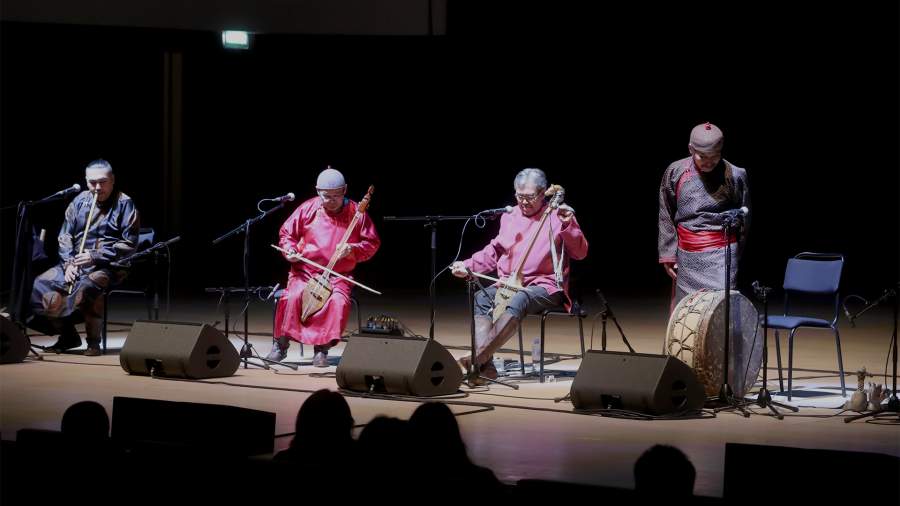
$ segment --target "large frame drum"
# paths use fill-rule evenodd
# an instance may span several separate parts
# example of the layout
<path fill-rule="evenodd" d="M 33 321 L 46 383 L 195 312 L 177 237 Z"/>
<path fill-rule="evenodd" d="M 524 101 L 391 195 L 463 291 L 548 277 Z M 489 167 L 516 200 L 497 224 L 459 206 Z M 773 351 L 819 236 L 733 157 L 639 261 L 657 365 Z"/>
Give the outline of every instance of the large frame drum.
<path fill-rule="evenodd" d="M 692 367 L 708 396 L 717 396 L 723 382 L 725 291 L 699 290 L 686 296 L 677 304 L 670 317 L 666 334 L 665 353 L 674 356 Z M 750 391 L 756 381 L 762 361 L 763 336 L 759 331 L 759 313 L 749 299 L 737 291 L 731 291 L 729 378 L 728 382 L 737 398 L 742 398 Z"/>

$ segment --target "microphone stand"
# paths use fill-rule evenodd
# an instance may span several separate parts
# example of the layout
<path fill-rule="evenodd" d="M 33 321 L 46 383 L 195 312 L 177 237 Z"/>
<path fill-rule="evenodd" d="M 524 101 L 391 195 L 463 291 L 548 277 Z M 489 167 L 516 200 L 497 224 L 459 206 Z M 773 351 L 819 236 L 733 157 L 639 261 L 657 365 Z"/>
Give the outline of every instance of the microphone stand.
<path fill-rule="evenodd" d="M 888 417 L 896 415 L 900 422 L 900 399 L 897 392 L 898 342 L 898 314 L 900 311 L 900 281 L 893 287 L 885 290 L 881 297 L 850 318 L 851 322 L 872 308 L 880 304 L 889 298 L 893 298 L 893 329 L 891 341 L 892 353 L 892 386 L 891 395 L 888 401 L 887 407 L 881 411 L 871 411 L 843 419 L 845 423 L 869 417 L 880 418 L 883 413 L 887 413 Z"/>
<path fill-rule="evenodd" d="M 31 273 L 31 269 L 33 258 L 33 246 L 31 224 L 29 218 L 30 212 L 32 207 L 66 199 L 72 193 L 77 191 L 70 188 L 35 201 L 29 200 L 20 201 L 17 205 L 15 242 L 11 280 L 10 309 L 10 318 L 25 329 L 24 323 L 30 314 L 29 297 L 33 281 Z"/>
<path fill-rule="evenodd" d="M 159 321 L 159 297 L 157 269 L 159 256 L 159 251 L 179 241 L 182 236 L 177 236 L 169 240 L 156 243 L 150 247 L 135 253 L 129 256 L 110 263 L 111 267 L 130 269 L 133 262 L 140 260 L 151 254 L 153 255 L 153 279 L 152 283 L 153 297 L 153 303 L 152 307 L 154 314 L 154 319 Z M 166 279 L 166 298 L 167 318 L 170 305 L 170 280 L 168 276 Z M 171 262 L 171 258 L 167 258 L 167 262 Z"/>
<path fill-rule="evenodd" d="M 477 349 L 476 350 L 475 321 L 474 294 L 477 290 L 485 291 L 479 279 L 471 275 L 467 278 L 468 298 L 470 313 L 470 340 L 471 346 L 470 367 L 465 376 L 465 382 L 469 388 L 477 387 L 477 380 L 481 380 L 489 383 L 497 384 L 518 390 L 519 386 L 514 384 L 508 383 L 495 379 L 488 378 L 479 374 L 479 366 L 476 361 Z"/>
<path fill-rule="evenodd" d="M 437 225 L 443 221 L 460 221 L 473 219 L 476 215 L 460 216 L 438 215 L 428 215 L 426 216 L 387 216 L 383 217 L 383 221 L 410 221 L 425 222 L 424 227 L 430 229 L 430 251 L 431 249 L 430 270 L 431 274 L 429 286 L 430 312 L 429 341 L 434 339 L 435 314 L 436 298 L 436 288 L 435 284 L 436 270 L 437 244 Z"/>
<path fill-rule="evenodd" d="M 773 401 L 770 393 L 767 388 L 767 358 L 768 354 L 767 343 L 768 319 L 768 296 L 772 289 L 771 287 L 761 286 L 758 282 L 754 282 L 752 286 L 757 297 L 763 302 L 764 314 L 762 321 L 764 333 L 763 340 L 763 360 L 762 364 L 763 372 L 762 386 L 759 391 L 757 398 L 756 403 L 760 408 L 768 408 L 778 420 L 783 420 L 784 416 L 774 407 L 777 406 L 794 412 L 798 412 L 799 408 L 785 404 Z"/>
<path fill-rule="evenodd" d="M 630 353 L 635 353 L 634 349 L 630 344 L 626 337 L 622 328 L 616 318 L 606 299 L 600 290 L 598 288 L 596 292 L 603 306 L 600 313 L 602 326 L 601 341 L 601 347 L 602 351 L 606 351 L 607 347 L 607 319 L 610 317 L 617 328 L 624 343 L 629 350 Z"/>
<path fill-rule="evenodd" d="M 740 227 L 740 220 L 739 215 L 725 214 L 722 227 L 725 244 L 725 276 L 724 280 L 725 298 L 724 331 L 724 346 L 723 377 L 717 401 L 726 405 L 713 411 L 717 412 L 728 410 L 739 410 L 744 417 L 749 417 L 750 413 L 743 407 L 750 402 L 735 399 L 732 388 L 728 385 L 731 331 L 730 310 L 731 282 L 730 276 L 731 270 L 731 246 L 730 235 L 733 227 Z"/>
<path fill-rule="evenodd" d="M 277 205 L 255 217 L 249 219 L 232 230 L 212 241 L 212 244 L 215 245 L 231 237 L 240 233 L 244 233 L 243 262 L 244 294 L 244 328 L 243 345 L 239 355 L 243 361 L 245 370 L 248 368 L 249 361 L 254 355 L 262 360 L 261 364 L 252 363 L 269 371 L 270 368 L 266 360 L 261 357 L 256 353 L 252 345 L 249 341 L 249 319 L 250 289 L 249 276 L 250 254 L 250 245 L 249 240 L 250 232 L 250 228 L 253 224 L 257 223 L 276 211 L 284 207 L 286 201 L 280 201 Z"/>
<path fill-rule="evenodd" d="M 181 240 L 181 236 L 177 236 L 166 241 L 158 242 L 150 247 L 118 260 L 109 263 L 112 267 L 126 268 L 130 268 L 132 263 L 145 257 Z"/>

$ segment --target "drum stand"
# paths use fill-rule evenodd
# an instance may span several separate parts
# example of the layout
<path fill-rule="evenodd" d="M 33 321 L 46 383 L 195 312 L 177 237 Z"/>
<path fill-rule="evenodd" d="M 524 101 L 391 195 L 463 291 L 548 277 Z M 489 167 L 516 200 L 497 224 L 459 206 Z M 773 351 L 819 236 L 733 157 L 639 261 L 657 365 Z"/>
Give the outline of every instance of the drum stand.
<path fill-rule="evenodd" d="M 767 388 L 767 359 L 768 353 L 767 349 L 768 311 L 768 294 L 771 292 L 772 288 L 759 285 L 758 281 L 752 284 L 755 295 L 763 302 L 764 315 L 762 320 L 764 333 L 763 340 L 763 347 L 762 351 L 763 357 L 762 365 L 763 373 L 762 385 L 757 396 L 756 404 L 761 408 L 768 408 L 778 420 L 783 420 L 784 416 L 774 407 L 777 406 L 795 412 L 799 411 L 799 408 L 781 403 L 772 400 L 771 395 Z"/>
<path fill-rule="evenodd" d="M 725 290 L 724 345 L 723 382 L 718 396 L 707 400 L 726 405 L 713 411 L 717 412 L 729 410 L 739 410 L 744 417 L 749 417 L 751 413 L 744 408 L 752 402 L 736 399 L 731 388 L 728 383 L 729 373 L 730 343 L 731 338 L 730 325 L 730 301 L 731 247 L 730 237 L 732 228 L 740 225 L 740 219 L 735 215 L 724 215 L 723 220 L 723 231 L 725 243 L 725 273 L 724 284 Z"/>

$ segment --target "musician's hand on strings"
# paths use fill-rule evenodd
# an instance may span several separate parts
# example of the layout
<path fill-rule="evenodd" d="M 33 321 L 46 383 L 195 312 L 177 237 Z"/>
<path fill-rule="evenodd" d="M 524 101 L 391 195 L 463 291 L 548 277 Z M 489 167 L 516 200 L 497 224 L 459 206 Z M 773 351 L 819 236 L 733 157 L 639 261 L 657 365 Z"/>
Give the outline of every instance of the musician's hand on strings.
<path fill-rule="evenodd" d="M 574 216 L 575 211 L 572 207 L 566 204 L 563 204 L 558 207 L 557 215 L 562 223 L 569 223 Z"/>
<path fill-rule="evenodd" d="M 72 263 L 68 263 L 65 268 L 65 273 L 64 278 L 66 283 L 70 283 L 74 282 L 77 277 L 78 272 L 79 268 Z"/>
<path fill-rule="evenodd" d="M 677 263 L 673 262 L 662 262 L 665 271 L 673 280 L 677 280 L 677 271 L 678 267 Z"/>
<path fill-rule="evenodd" d="M 353 253 L 352 247 L 348 244 L 340 245 L 336 252 L 338 260 L 342 259 L 348 256 Z"/>
<path fill-rule="evenodd" d="M 93 259 L 90 254 L 90 252 L 82 252 L 73 257 L 72 264 L 77 267 L 88 266 L 94 263 Z"/>
<path fill-rule="evenodd" d="M 456 277 L 462 278 L 466 278 L 469 276 L 468 271 L 466 267 L 464 262 L 460 261 L 455 261 L 451 266 L 451 273 Z"/>

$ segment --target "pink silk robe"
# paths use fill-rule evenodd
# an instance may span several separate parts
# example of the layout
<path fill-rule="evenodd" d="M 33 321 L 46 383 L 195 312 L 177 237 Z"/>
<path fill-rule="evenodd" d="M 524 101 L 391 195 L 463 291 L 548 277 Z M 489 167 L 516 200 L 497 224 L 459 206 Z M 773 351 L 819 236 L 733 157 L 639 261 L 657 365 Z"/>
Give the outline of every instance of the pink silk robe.
<path fill-rule="evenodd" d="M 333 292 L 322 309 L 308 318 L 305 324 L 301 324 L 300 317 L 302 313 L 302 292 L 309 279 L 321 272 L 314 267 L 302 262 L 291 263 L 285 295 L 280 299 L 277 307 L 275 327 L 277 336 L 289 336 L 292 340 L 313 345 L 324 345 L 335 339 L 339 339 L 349 315 L 352 284 L 344 280 L 331 276 Z M 308 259 L 326 267 L 357 210 L 357 203 L 347 199 L 341 211 L 334 215 L 329 214 L 322 206 L 321 198 L 315 197 L 302 203 L 291 215 L 281 227 L 279 245 L 286 250 L 295 250 Z M 372 257 L 380 246 L 380 239 L 369 216 L 364 213 L 347 241 L 353 251 L 334 265 L 334 271 L 351 278 L 355 265 Z"/>
<path fill-rule="evenodd" d="M 526 260 L 522 270 L 524 286 L 542 286 L 551 295 L 561 290 L 556 281 L 550 249 L 551 245 L 551 233 L 558 255 L 561 244 L 565 244 L 565 257 L 563 261 L 563 279 L 562 288 L 568 302 L 569 258 L 580 260 L 587 256 L 588 244 L 574 216 L 568 223 L 562 223 L 555 211 L 551 211 L 546 223 L 539 233 L 531 252 Z M 502 215 L 498 236 L 483 249 L 464 262 L 467 267 L 474 272 L 485 273 L 496 271 L 501 279 L 507 277 L 522 258 L 532 234 L 540 222 L 542 213 L 546 208 L 530 217 L 524 216 L 518 206 L 510 213 Z"/>

